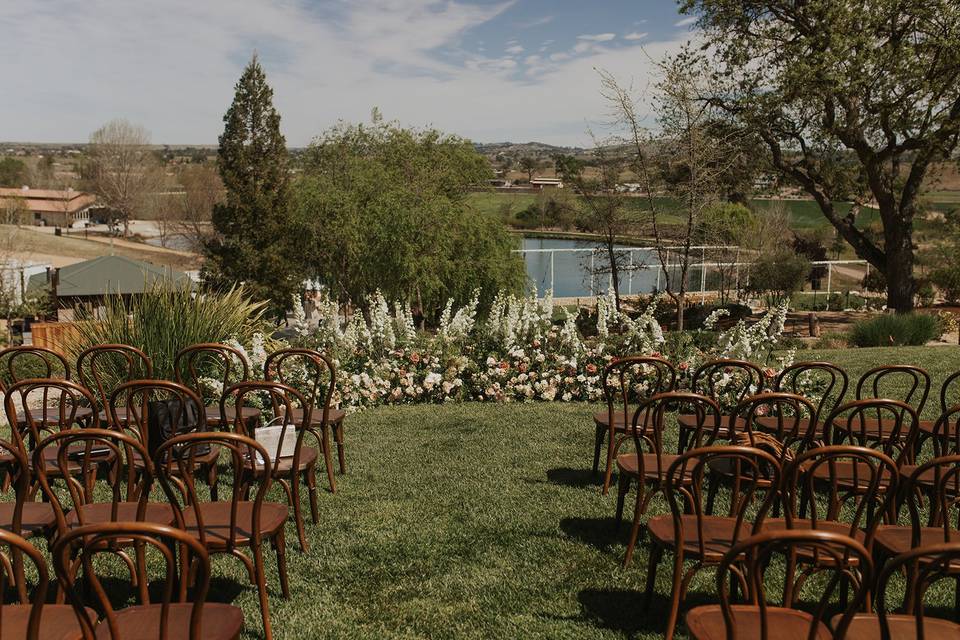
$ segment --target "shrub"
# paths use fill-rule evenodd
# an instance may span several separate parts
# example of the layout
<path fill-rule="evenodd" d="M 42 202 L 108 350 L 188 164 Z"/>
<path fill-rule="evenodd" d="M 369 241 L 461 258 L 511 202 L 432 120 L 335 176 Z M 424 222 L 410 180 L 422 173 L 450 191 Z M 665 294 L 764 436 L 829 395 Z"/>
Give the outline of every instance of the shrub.
<path fill-rule="evenodd" d="M 883 314 L 856 323 L 850 333 L 850 341 L 853 345 L 861 347 L 892 346 L 915 346 L 922 345 L 940 336 L 940 323 L 935 316 L 924 314 L 915 313 L 913 314 Z"/>
<path fill-rule="evenodd" d="M 750 268 L 750 277 L 747 290 L 755 294 L 763 295 L 769 308 L 775 306 L 780 302 L 790 297 L 792 293 L 801 289 L 811 271 L 811 265 L 809 260 L 788 250 L 779 250 L 768 253 L 761 254 Z"/>
<path fill-rule="evenodd" d="M 194 293 L 190 288 L 173 286 L 160 282 L 143 295 L 134 297 L 126 305 L 121 295 L 109 296 L 105 299 L 103 311 L 95 317 L 89 317 L 78 322 L 76 337 L 66 348 L 67 355 L 74 360 L 82 350 L 92 345 L 110 343 L 121 343 L 140 348 L 152 359 L 154 378 L 174 379 L 173 361 L 177 352 L 189 345 L 204 342 L 222 342 L 233 338 L 248 345 L 254 333 L 270 333 L 269 326 L 263 319 L 266 304 L 252 302 L 241 288 L 235 288 L 223 293 Z"/>
<path fill-rule="evenodd" d="M 955 261 L 946 261 L 939 267 L 930 272 L 930 281 L 939 288 L 948 302 L 953 303 L 960 302 L 960 264 Z"/>
<path fill-rule="evenodd" d="M 871 269 L 864 277 L 861 282 L 862 286 L 866 291 L 885 294 L 887 290 L 887 284 L 885 276 L 882 271 L 875 269 Z"/>

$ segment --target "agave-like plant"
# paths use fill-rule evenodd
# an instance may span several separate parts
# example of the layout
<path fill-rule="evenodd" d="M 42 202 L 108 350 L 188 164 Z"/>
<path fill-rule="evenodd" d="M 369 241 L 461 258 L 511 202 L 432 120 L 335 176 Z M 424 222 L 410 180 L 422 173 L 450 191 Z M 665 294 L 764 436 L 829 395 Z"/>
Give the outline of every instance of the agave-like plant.
<path fill-rule="evenodd" d="M 95 314 L 81 313 L 71 340 L 64 348 L 74 361 L 80 352 L 92 345 L 112 343 L 121 343 L 139 348 L 152 359 L 154 378 L 175 379 L 174 358 L 181 349 L 193 344 L 205 342 L 223 342 L 232 338 L 248 345 L 254 333 L 271 334 L 271 325 L 264 317 L 266 303 L 252 301 L 240 286 L 224 292 L 196 291 L 190 287 L 159 281 L 141 295 L 126 298 L 120 295 L 106 296 L 102 309 Z M 117 374 L 105 373 L 107 377 L 122 377 L 121 361 L 117 360 Z"/>

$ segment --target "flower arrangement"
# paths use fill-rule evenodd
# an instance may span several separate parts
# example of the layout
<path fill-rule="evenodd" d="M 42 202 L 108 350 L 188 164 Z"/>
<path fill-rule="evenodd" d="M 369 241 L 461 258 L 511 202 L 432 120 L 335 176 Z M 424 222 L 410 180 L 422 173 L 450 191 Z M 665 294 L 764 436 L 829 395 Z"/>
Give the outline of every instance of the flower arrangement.
<path fill-rule="evenodd" d="M 613 359 L 631 354 L 664 356 L 674 362 L 683 381 L 701 363 L 714 358 L 768 359 L 782 332 L 787 305 L 777 306 L 752 325 L 742 321 L 717 337 L 716 346 L 710 350 L 688 349 L 681 354 L 667 353 L 665 334 L 655 318 L 657 298 L 636 319 L 617 311 L 611 293 L 598 299 L 596 336 L 585 337 L 577 328 L 580 310 L 563 309 L 563 320 L 555 324 L 552 298 L 520 297 L 498 293 L 486 318 L 478 317 L 479 291 L 460 309 L 448 301 L 435 332 L 416 331 L 410 306 L 399 302 L 391 304 L 377 291 L 369 300 L 367 316 L 357 310 L 343 315 L 336 303 L 325 299 L 318 304 L 318 326 L 310 331 L 296 302 L 291 327 L 297 332 L 297 343 L 326 352 L 337 366 L 337 383 L 334 402 L 349 411 L 382 405 L 466 401 L 494 402 L 571 401 L 602 401 L 604 369 Z M 255 369 L 265 356 L 262 338 L 243 351 Z M 708 319 L 708 329 L 721 317 L 717 312 Z M 635 384 L 644 387 L 643 371 Z"/>

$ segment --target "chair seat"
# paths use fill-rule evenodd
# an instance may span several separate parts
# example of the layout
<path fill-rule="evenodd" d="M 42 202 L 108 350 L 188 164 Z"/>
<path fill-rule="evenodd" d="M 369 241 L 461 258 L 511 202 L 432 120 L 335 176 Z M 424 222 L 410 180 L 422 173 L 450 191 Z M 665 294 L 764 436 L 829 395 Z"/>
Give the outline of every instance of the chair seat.
<path fill-rule="evenodd" d="M 162 608 L 161 604 L 131 606 L 115 612 L 115 616 L 120 640 L 157 640 Z M 207 602 L 202 608 L 201 629 L 200 637 L 206 640 L 233 640 L 239 637 L 244 625 L 243 613 L 238 607 L 228 604 Z M 190 639 L 189 632 L 193 603 L 171 603 L 168 610 L 167 638 Z M 96 627 L 96 639 L 115 640 L 105 620 Z"/>
<path fill-rule="evenodd" d="M 660 454 L 660 463 L 662 470 L 662 475 L 658 470 L 658 466 L 657 454 L 653 453 L 642 453 L 644 470 L 644 477 L 649 480 L 660 481 L 673 462 L 680 456 L 669 454 Z M 638 459 L 636 453 L 631 452 L 629 453 L 621 454 L 617 456 L 616 463 L 619 471 L 637 478 L 639 474 Z"/>
<path fill-rule="evenodd" d="M 738 532 L 735 518 L 702 515 L 703 525 L 704 551 L 709 555 L 721 556 L 730 549 L 732 543 L 750 536 L 753 524 L 742 521 Z M 674 520 L 672 515 L 661 515 L 648 520 L 647 526 L 650 535 L 665 547 L 673 548 L 675 544 Z M 700 552 L 697 519 L 696 515 L 681 515 L 683 534 L 682 542 L 684 553 L 698 557 Z"/>
<path fill-rule="evenodd" d="M 28 419 L 42 424 L 45 415 L 49 423 L 55 424 L 59 421 L 60 413 L 60 406 L 48 406 L 44 408 L 38 407 L 24 409 L 23 405 L 19 405 L 15 407 L 18 415 L 18 426 L 22 429 L 26 427 L 28 423 Z M 95 413 L 91 407 L 77 407 L 75 413 L 75 419 L 78 421 L 86 421 Z M 65 412 L 68 417 L 72 409 L 68 407 Z"/>
<path fill-rule="evenodd" d="M 826 481 L 834 478 L 839 486 L 850 487 L 869 484 L 873 474 L 879 471 L 882 475 L 878 484 L 878 490 L 883 491 L 890 485 L 891 479 L 888 474 L 883 474 L 883 467 L 878 467 L 872 470 L 868 463 L 861 461 L 840 460 L 827 464 L 820 464 L 813 470 L 813 476 L 818 479 Z"/>
<path fill-rule="evenodd" d="M 698 417 L 694 414 L 677 414 L 677 420 L 678 424 L 681 429 L 686 431 L 695 430 L 698 425 Z M 722 438 L 727 438 L 729 433 L 729 425 L 730 417 L 726 413 L 720 416 L 720 427 L 717 432 L 718 436 Z M 713 419 L 711 414 L 705 418 L 705 423 L 702 427 L 709 431 L 713 429 Z M 746 422 L 743 418 L 738 418 L 736 422 L 736 427 L 738 430 L 743 429 Z"/>
<path fill-rule="evenodd" d="M 918 479 L 919 484 L 926 487 L 932 487 L 936 481 L 936 467 L 930 467 L 921 474 Z M 920 465 L 907 464 L 903 464 L 900 468 L 901 482 L 905 482 L 918 469 Z M 941 486 L 949 491 L 952 487 L 956 487 L 955 480 L 950 480 Z"/>
<path fill-rule="evenodd" d="M 221 422 L 220 408 L 219 405 L 205 406 L 205 415 L 208 426 L 219 426 Z M 261 410 L 254 407 L 241 407 L 241 418 L 245 421 L 255 418 L 261 417 Z M 226 408 L 227 420 L 232 422 L 236 414 L 236 408 L 228 406 Z"/>
<path fill-rule="evenodd" d="M 214 464 L 219 460 L 220 450 L 217 445 L 212 445 L 209 452 L 205 454 L 195 456 L 195 462 L 197 466 Z M 138 452 L 133 449 L 130 453 L 135 469 L 144 469 L 143 459 Z M 177 475 L 178 472 L 176 462 L 171 467 L 173 475 Z"/>
<path fill-rule="evenodd" d="M 343 422 L 346 415 L 345 411 L 341 409 L 330 408 L 328 415 L 328 422 L 332 425 L 338 425 Z M 290 414 L 293 421 L 299 423 L 303 416 L 303 409 L 299 407 L 292 407 Z M 322 423 L 322 409 L 315 409 L 311 416 L 311 424 L 318 425 Z"/>
<path fill-rule="evenodd" d="M 231 501 L 202 503 L 199 507 L 207 547 L 215 549 L 225 548 L 230 539 Z M 263 502 L 261 507 L 259 533 L 263 536 L 272 535 L 283 526 L 288 516 L 288 508 L 286 504 Z M 248 543 L 253 537 L 253 502 L 238 502 L 235 543 L 242 544 Z M 185 531 L 199 540 L 200 532 L 197 515 L 194 506 L 184 510 Z"/>
<path fill-rule="evenodd" d="M 879 525 L 874 540 L 874 545 L 887 554 L 892 556 L 909 551 L 915 547 L 912 543 L 913 532 L 911 526 L 885 525 Z M 926 546 L 934 544 L 941 544 L 947 542 L 960 542 L 960 532 L 951 526 L 949 541 L 945 538 L 944 529 L 937 527 L 921 527 L 920 532 L 920 546 Z M 955 562 L 951 564 L 959 564 Z"/>
<path fill-rule="evenodd" d="M 879 616 L 872 614 L 856 614 L 847 629 L 846 640 L 873 640 L 881 638 L 881 627 Z M 960 624 L 947 620 L 924 616 L 923 620 L 924 640 L 956 639 L 960 636 Z M 916 617 L 908 615 L 887 615 L 890 632 L 890 637 L 897 640 L 915 639 L 921 637 L 917 634 Z M 839 623 L 840 616 L 835 616 L 833 620 L 834 627 Z"/>
<path fill-rule="evenodd" d="M 309 468 L 315 464 L 318 458 L 318 452 L 316 448 L 307 446 L 301 446 L 301 452 L 297 470 L 302 471 Z M 293 467 L 293 456 L 285 456 L 272 463 L 272 470 L 276 474 L 288 473 Z M 255 466 L 257 475 L 262 474 L 263 468 L 263 464 L 254 464 L 249 458 L 244 457 L 244 469 L 249 470 Z"/>
<path fill-rule="evenodd" d="M 81 505 L 67 513 L 65 518 L 67 526 L 72 528 L 84 524 L 94 524 L 108 522 L 114 522 L 137 521 L 138 502 L 120 502 L 116 504 L 116 516 L 113 515 L 113 502 L 100 502 Z M 167 503 L 147 502 L 142 521 L 167 525 L 171 525 L 176 521 L 172 507 Z"/>
<path fill-rule="evenodd" d="M 845 432 L 849 431 L 854 436 L 865 435 L 868 440 L 877 440 L 883 435 L 889 435 L 896 425 L 891 413 L 887 411 L 883 420 L 860 416 L 853 416 L 849 422 L 845 419 L 839 419 L 834 422 L 833 431 L 839 429 Z M 910 419 L 906 416 L 900 427 L 900 440 L 906 439 L 910 426 Z M 934 422 L 925 420 L 918 423 L 918 429 L 923 430 L 925 424 L 927 433 L 932 433 Z"/>
<path fill-rule="evenodd" d="M 768 607 L 766 611 L 767 615 L 767 625 L 770 632 L 770 637 L 779 640 L 807 640 L 812 626 L 816 624 L 817 628 L 814 639 L 832 640 L 833 636 L 828 627 L 822 622 L 815 622 L 811 614 L 793 609 L 778 607 Z M 705 605 L 693 608 L 686 615 L 686 623 L 690 635 L 697 640 L 727 640 L 726 626 L 721 607 L 717 605 Z M 761 640 L 761 620 L 758 606 L 734 605 L 731 608 L 735 625 L 733 637 L 737 640 Z"/>
<path fill-rule="evenodd" d="M 61 475 L 61 470 L 58 460 L 58 446 L 47 446 L 43 451 L 43 458 L 46 471 L 48 475 L 56 477 Z M 71 459 L 68 452 L 67 464 L 66 470 L 69 475 L 73 475 L 82 473 L 81 461 L 76 459 Z M 92 459 L 96 460 L 97 464 L 102 464 L 106 465 L 112 463 L 116 455 L 113 451 L 92 455 Z M 86 448 L 84 444 L 69 445 L 69 452 L 78 451 L 82 451 Z M 27 461 L 31 469 L 33 465 L 32 454 Z"/>
<path fill-rule="evenodd" d="M 43 533 L 55 525 L 56 517 L 51 504 L 42 502 L 25 502 L 23 505 L 20 536 L 27 537 Z M 0 528 L 13 532 L 12 524 L 15 503 L 0 503 Z"/>
<path fill-rule="evenodd" d="M 851 524 L 842 522 L 826 520 L 817 520 L 815 530 L 834 533 L 853 538 L 862 544 L 866 541 L 866 533 L 857 527 L 851 532 Z M 765 518 L 761 526 L 761 532 L 788 530 L 814 530 L 814 522 L 809 519 L 794 518 L 788 528 L 786 518 Z M 797 558 L 808 560 L 814 556 L 810 549 L 799 547 L 797 551 Z M 821 555 L 819 566 L 828 566 L 834 563 L 824 561 L 829 560 L 829 556 Z M 857 562 L 856 558 L 848 559 L 853 565 Z"/>
<path fill-rule="evenodd" d="M 80 623 L 72 605 L 62 604 L 45 604 L 42 609 L 38 636 L 39 640 L 79 640 L 83 637 Z M 29 618 L 33 605 L 25 604 L 3 605 L 2 614 L 2 632 L 0 632 L 0 640 L 22 640 L 26 637 Z M 90 608 L 86 608 L 87 615 L 92 622 L 97 620 L 98 614 Z"/>

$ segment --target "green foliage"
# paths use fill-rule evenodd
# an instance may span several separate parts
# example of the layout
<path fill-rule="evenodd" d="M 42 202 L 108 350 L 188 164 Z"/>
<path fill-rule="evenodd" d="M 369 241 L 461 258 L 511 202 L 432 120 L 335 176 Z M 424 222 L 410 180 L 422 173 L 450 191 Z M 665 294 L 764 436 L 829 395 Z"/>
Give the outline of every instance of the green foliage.
<path fill-rule="evenodd" d="M 251 301 L 244 290 L 238 287 L 222 292 L 195 293 L 189 288 L 158 282 L 152 289 L 140 296 L 134 296 L 127 305 L 120 295 L 105 297 L 103 311 L 95 317 L 82 318 L 77 324 L 76 338 L 67 348 L 68 354 L 73 361 L 82 350 L 92 345 L 110 343 L 121 343 L 140 348 L 151 358 L 154 368 L 154 378 L 174 379 L 173 361 L 177 352 L 189 345 L 204 342 L 220 342 L 234 338 L 247 345 L 254 333 L 268 331 L 268 325 L 263 321 L 264 303 Z"/>
<path fill-rule="evenodd" d="M 280 131 L 280 116 L 272 105 L 272 90 L 267 84 L 263 70 L 255 56 L 237 83 L 233 103 L 224 117 L 225 129 L 220 138 L 218 166 L 226 193 L 226 201 L 214 207 L 212 221 L 215 234 L 205 245 L 206 261 L 203 268 L 204 283 L 224 291 L 242 282 L 255 299 L 269 301 L 271 313 L 281 317 L 303 281 L 302 254 L 298 247 L 301 235 L 293 225 L 289 209 L 288 160 L 285 141 Z"/>
<path fill-rule="evenodd" d="M 927 314 L 913 313 L 911 314 L 884 314 L 856 323 L 850 333 L 850 341 L 853 345 L 861 347 L 892 346 L 916 346 L 923 345 L 940 336 L 940 325 L 937 317 Z"/>
<path fill-rule="evenodd" d="M 754 215 L 749 208 L 741 204 L 725 202 L 716 204 L 706 209 L 701 215 L 698 221 L 698 231 L 699 239 L 707 243 L 739 244 L 744 231 L 754 225 Z"/>
<path fill-rule="evenodd" d="M 867 291 L 875 293 L 885 293 L 887 289 L 887 282 L 883 272 L 877 269 L 871 269 L 864 277 L 861 282 L 863 288 Z"/>
<path fill-rule="evenodd" d="M 15 158 L 6 157 L 0 160 L 0 187 L 14 188 L 18 188 L 27 184 L 28 174 L 27 166 L 22 161 Z"/>
<path fill-rule="evenodd" d="M 522 260 L 511 252 L 516 244 L 499 219 L 474 213 L 466 200 L 471 188 L 489 179 L 490 167 L 469 141 L 431 129 L 408 129 L 376 117 L 370 125 L 341 124 L 322 134 L 306 153 L 304 175 L 294 186 L 294 203 L 297 219 L 311 241 L 307 250 L 309 274 L 327 286 L 334 299 L 363 307 L 372 292 L 379 288 L 387 298 L 411 301 L 426 318 L 436 318 L 449 297 L 459 304 L 467 302 L 478 287 L 487 296 L 500 289 L 516 292 L 523 288 L 526 278 Z"/>
<path fill-rule="evenodd" d="M 535 201 L 525 209 L 516 214 L 515 218 L 518 225 L 524 228 L 559 228 L 567 231 L 573 226 L 577 216 L 578 204 L 576 196 L 567 190 L 553 190 L 539 193 Z"/>
<path fill-rule="evenodd" d="M 801 289 L 811 270 L 810 262 L 804 256 L 799 256 L 788 250 L 778 250 L 760 255 L 750 268 L 749 282 L 746 288 L 749 292 L 764 296 L 768 306 L 773 306 L 780 301 L 791 297 L 793 293 Z"/>
<path fill-rule="evenodd" d="M 930 271 L 930 281 L 939 288 L 948 302 L 953 303 L 960 302 L 960 264 L 955 255 L 953 260 L 939 263 L 942 265 Z"/>

